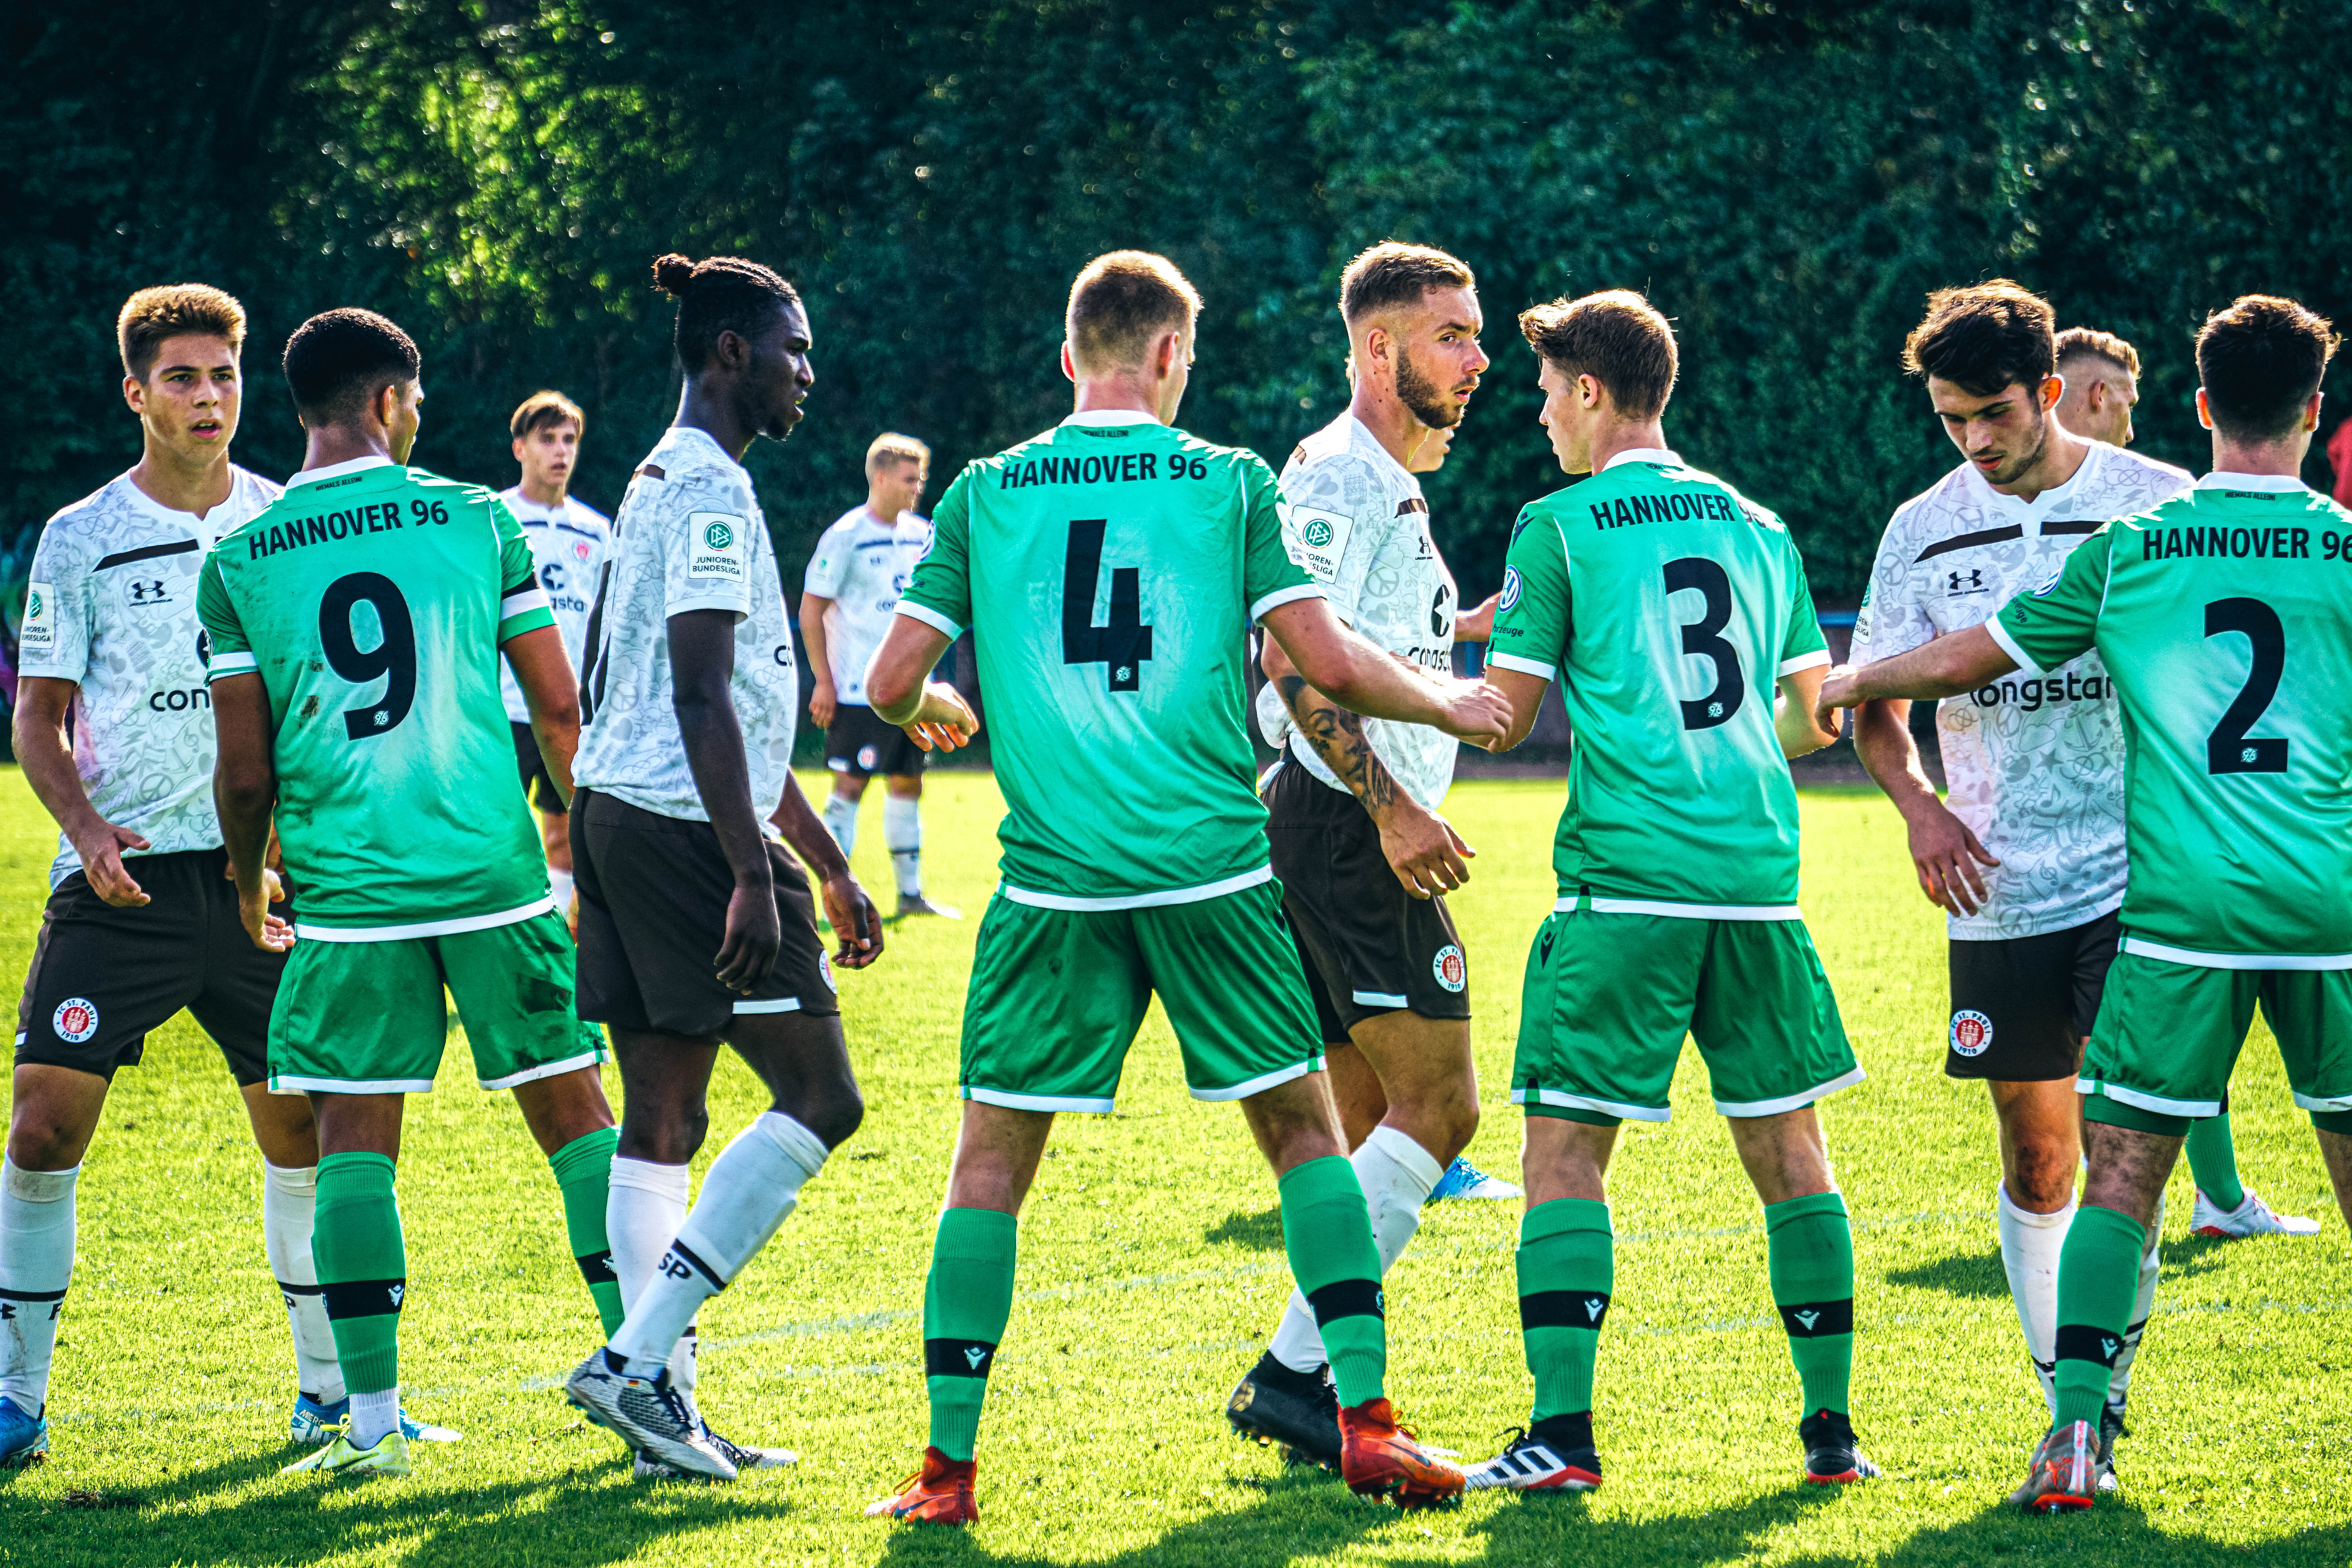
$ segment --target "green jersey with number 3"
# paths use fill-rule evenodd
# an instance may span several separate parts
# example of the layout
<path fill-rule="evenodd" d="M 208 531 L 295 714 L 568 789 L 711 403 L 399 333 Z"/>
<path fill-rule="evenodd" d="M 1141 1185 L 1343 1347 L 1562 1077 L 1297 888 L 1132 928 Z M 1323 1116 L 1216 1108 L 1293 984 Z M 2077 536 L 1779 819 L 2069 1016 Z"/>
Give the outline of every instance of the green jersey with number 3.
<path fill-rule="evenodd" d="M 1562 898 L 1588 892 L 1600 910 L 1737 919 L 1795 919 L 1799 879 L 1797 800 L 1773 720 L 1778 679 L 1830 661 L 1798 551 L 1780 518 L 1666 451 L 1622 452 L 1593 478 L 1528 504 L 1515 525 L 1488 661 L 1558 683 L 1574 736 L 1566 803 L 1553 859 Z"/>
<path fill-rule="evenodd" d="M 276 818 L 301 935 L 343 941 L 387 940 L 479 929 L 526 918 L 551 906 L 539 839 L 515 777 L 511 732 L 500 692 L 500 646 L 511 637 L 554 622 L 521 526 L 490 491 L 374 458 L 299 473 L 280 499 L 216 542 L 201 570 L 197 606 L 209 643 L 209 680 L 257 672 L 268 692 L 275 731 Z"/>
<path fill-rule="evenodd" d="M 952 637 L 972 630 L 992 762 L 1010 810 L 1000 827 L 1006 897 L 1054 908 L 1104 909 L 1184 901 L 1269 879 L 1265 811 L 1254 790 L 1254 755 L 1246 731 L 1246 629 L 1259 615 L 1322 592 L 1287 555 L 1280 533 L 1278 485 L 1265 464 L 1250 451 L 1215 447 L 1138 414 L 1091 412 L 961 472 L 935 510 L 933 541 L 897 609 Z"/>
<path fill-rule="evenodd" d="M 2126 744 L 2125 951 L 2177 963 L 2227 968 L 2352 968 L 2352 512 L 2286 477 L 2216 473 L 2138 517 L 2118 521 L 2084 542 L 2047 583 L 2007 605 L 1988 630 L 2028 672 L 2050 670 L 2096 646 L 2117 689 Z"/>

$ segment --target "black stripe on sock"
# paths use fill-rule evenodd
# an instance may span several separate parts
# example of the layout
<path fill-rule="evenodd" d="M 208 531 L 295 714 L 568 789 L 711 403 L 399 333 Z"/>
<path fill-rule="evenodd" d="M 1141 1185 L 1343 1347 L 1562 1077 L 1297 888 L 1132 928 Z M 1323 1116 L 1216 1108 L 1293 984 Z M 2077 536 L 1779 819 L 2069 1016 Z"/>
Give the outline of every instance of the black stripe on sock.
<path fill-rule="evenodd" d="M 1791 1337 L 1811 1338 L 1853 1333 L 1853 1302 L 1850 1298 L 1839 1300 L 1791 1303 L 1778 1308 L 1787 1331 Z"/>
<path fill-rule="evenodd" d="M 576 1256 L 575 1261 L 586 1283 L 592 1288 L 600 1284 L 616 1282 L 617 1277 L 609 1249 L 594 1253 Z"/>
<path fill-rule="evenodd" d="M 0 1288 L 0 1300 L 7 1300 L 27 1302 L 50 1302 L 61 1300 L 68 1292 L 63 1289 L 54 1291 L 25 1291 Z"/>
<path fill-rule="evenodd" d="M 406 1279 L 399 1279 L 322 1283 L 320 1288 L 330 1321 L 398 1314 L 404 1298 Z"/>
<path fill-rule="evenodd" d="M 1542 1328 L 1558 1328 L 1599 1330 L 1603 1324 L 1612 1298 L 1609 1292 L 1551 1290 L 1521 1295 L 1518 1300 L 1520 1324 L 1523 1331 Z"/>
<path fill-rule="evenodd" d="M 1377 1279 L 1344 1279 L 1331 1283 L 1306 1295 L 1319 1329 L 1338 1320 L 1354 1316 L 1366 1315 L 1384 1320 L 1384 1294 Z"/>
<path fill-rule="evenodd" d="M 996 1343 L 961 1339 L 926 1339 L 924 1342 L 926 1376 L 942 1376 L 985 1380 L 992 1364 Z"/>
<path fill-rule="evenodd" d="M 276 1282 L 281 1294 L 295 1296 L 318 1296 L 323 1292 L 324 1287 L 317 1284 L 302 1285 L 279 1280 Z"/>
<path fill-rule="evenodd" d="M 677 1278 L 676 1263 L 682 1261 L 702 1274 L 711 1285 L 714 1292 L 723 1291 L 729 1282 L 680 1240 L 674 1240 L 662 1260 L 661 1270 Z"/>
<path fill-rule="evenodd" d="M 2117 1354 L 2126 1342 L 2124 1334 L 2092 1325 L 2063 1324 L 2058 1327 L 2055 1337 L 2057 1361 L 2089 1361 L 2112 1370 Z"/>

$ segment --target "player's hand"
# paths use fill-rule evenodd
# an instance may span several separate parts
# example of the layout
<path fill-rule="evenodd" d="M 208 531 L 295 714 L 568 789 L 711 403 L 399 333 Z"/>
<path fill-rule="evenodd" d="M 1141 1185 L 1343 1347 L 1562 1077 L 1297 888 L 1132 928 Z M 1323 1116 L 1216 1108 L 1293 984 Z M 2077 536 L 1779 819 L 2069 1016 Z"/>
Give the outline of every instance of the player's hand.
<path fill-rule="evenodd" d="M 263 951 L 281 953 L 292 946 L 297 939 L 291 923 L 268 910 L 270 902 L 282 900 L 284 894 L 274 873 L 265 871 L 263 882 L 249 892 L 240 886 L 238 897 L 240 921 L 249 938 Z"/>
<path fill-rule="evenodd" d="M 1470 877 L 1465 861 L 1476 854 L 1443 817 L 1424 810 L 1401 795 L 1397 805 L 1376 818 L 1382 852 L 1403 888 L 1413 898 L 1423 900 L 1460 888 Z"/>
<path fill-rule="evenodd" d="M 140 907 L 151 902 L 150 898 L 124 867 L 121 857 L 124 851 L 144 851 L 151 847 L 149 841 L 133 830 L 94 817 L 89 826 L 68 836 L 82 861 L 85 876 L 91 889 L 108 904 L 118 907 Z"/>
<path fill-rule="evenodd" d="M 1909 845 L 1924 895 L 1953 915 L 1972 916 L 1987 899 L 1987 889 L 1977 865 L 1998 866 L 2001 862 L 1987 851 L 1974 833 L 1939 801 L 1923 800 L 1908 812 Z"/>
<path fill-rule="evenodd" d="M 829 678 L 820 677 L 814 682 L 809 706 L 811 717 L 818 727 L 827 729 L 832 727 L 837 713 L 837 698 L 835 690 Z"/>
<path fill-rule="evenodd" d="M 1815 723 L 1818 729 L 1833 736 L 1843 734 L 1842 710 L 1858 707 L 1864 700 L 1858 692 L 1858 672 L 1853 665 L 1841 665 L 1832 668 L 1825 678 L 1816 700 Z"/>
<path fill-rule="evenodd" d="M 1513 720 L 1512 705 L 1498 689 L 1484 681 L 1448 680 L 1435 727 L 1449 734 L 1489 751 L 1507 734 Z"/>
<path fill-rule="evenodd" d="M 906 734 L 923 751 L 950 751 L 965 746 L 979 731 L 980 722 L 956 689 L 944 682 L 926 681 L 917 716 L 902 727 Z"/>
<path fill-rule="evenodd" d="M 749 888 L 739 882 L 729 899 L 722 944 L 714 963 L 718 978 L 730 990 L 749 994 L 771 973 L 778 958 L 782 943 L 780 920 L 772 882 Z"/>
<path fill-rule="evenodd" d="M 832 959 L 837 966 L 855 970 L 872 964 L 882 953 L 884 942 L 881 920 L 867 893 L 850 873 L 845 870 L 823 881 L 820 890 L 826 919 L 842 943 Z"/>

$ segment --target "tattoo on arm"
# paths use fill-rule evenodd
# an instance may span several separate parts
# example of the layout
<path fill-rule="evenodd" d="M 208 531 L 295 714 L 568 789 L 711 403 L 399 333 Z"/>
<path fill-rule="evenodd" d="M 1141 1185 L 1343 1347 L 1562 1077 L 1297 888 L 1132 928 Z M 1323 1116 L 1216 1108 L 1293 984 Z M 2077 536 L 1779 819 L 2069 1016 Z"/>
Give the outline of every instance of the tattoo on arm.
<path fill-rule="evenodd" d="M 1393 803 L 1397 791 L 1395 780 L 1371 749 L 1361 717 L 1335 705 L 1296 673 L 1288 673 L 1277 680 L 1277 689 L 1302 735 L 1332 772 L 1370 812 L 1383 811 Z"/>

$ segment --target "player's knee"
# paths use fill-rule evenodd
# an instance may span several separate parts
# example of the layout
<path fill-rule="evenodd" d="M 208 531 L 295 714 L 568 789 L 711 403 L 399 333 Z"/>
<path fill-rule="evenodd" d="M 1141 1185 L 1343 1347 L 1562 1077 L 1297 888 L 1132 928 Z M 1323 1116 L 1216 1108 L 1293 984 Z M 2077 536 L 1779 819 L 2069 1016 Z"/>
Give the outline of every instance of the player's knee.
<path fill-rule="evenodd" d="M 866 1110 L 861 1093 L 851 1084 L 816 1098 L 798 1119 L 830 1149 L 837 1148 L 849 1140 L 862 1124 Z"/>

